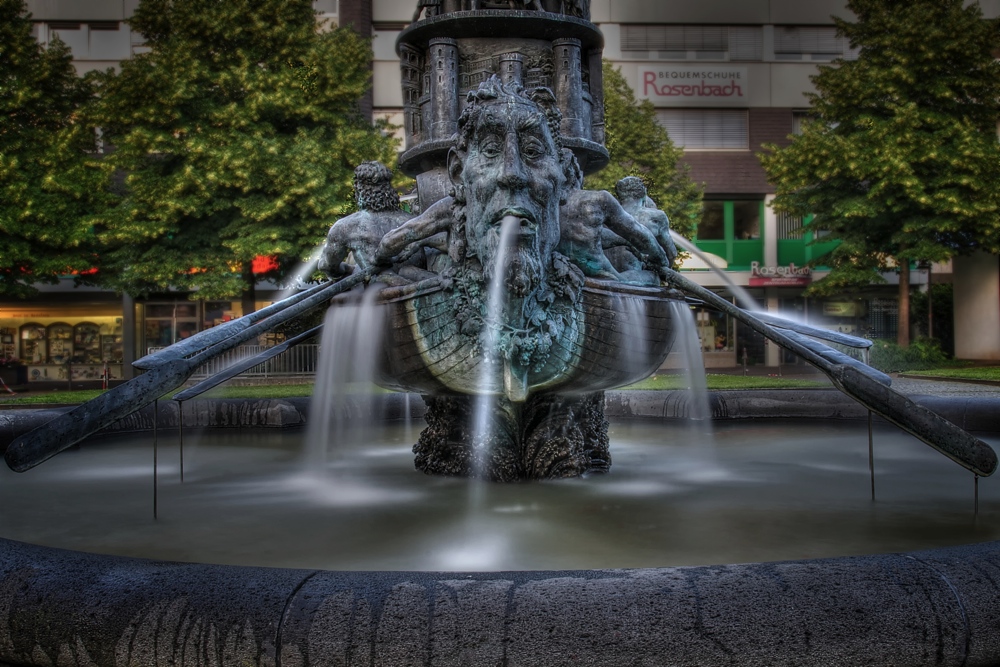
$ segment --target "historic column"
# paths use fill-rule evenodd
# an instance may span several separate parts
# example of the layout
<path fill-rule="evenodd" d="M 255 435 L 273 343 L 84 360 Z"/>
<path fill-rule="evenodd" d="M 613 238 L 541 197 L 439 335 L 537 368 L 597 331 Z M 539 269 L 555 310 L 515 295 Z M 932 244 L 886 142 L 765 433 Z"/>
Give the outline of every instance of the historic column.
<path fill-rule="evenodd" d="M 402 90 L 403 95 L 404 113 L 405 145 L 407 149 L 420 143 L 423 123 L 421 118 L 420 99 L 422 91 L 423 68 L 421 51 L 408 44 L 403 43 L 399 46 Z"/>
<path fill-rule="evenodd" d="M 569 137 L 583 137 L 583 94 L 581 55 L 581 41 L 574 38 L 553 39 L 554 82 L 556 99 L 563 114 L 561 129 L 563 135 Z"/>
<path fill-rule="evenodd" d="M 507 85 L 515 83 L 523 86 L 523 58 L 522 54 L 516 52 L 501 54 L 499 61 L 500 76 L 503 83 Z"/>
<path fill-rule="evenodd" d="M 431 140 L 448 139 L 457 130 L 458 108 L 457 92 L 458 88 L 458 48 L 456 39 L 446 38 L 436 38 L 429 41 L 430 84 L 431 124 L 428 132 Z"/>

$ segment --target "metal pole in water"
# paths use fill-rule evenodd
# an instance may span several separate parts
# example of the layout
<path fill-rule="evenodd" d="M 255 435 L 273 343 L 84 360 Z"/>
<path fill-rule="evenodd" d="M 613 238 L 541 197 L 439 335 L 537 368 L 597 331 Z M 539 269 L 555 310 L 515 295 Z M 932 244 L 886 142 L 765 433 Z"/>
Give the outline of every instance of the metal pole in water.
<path fill-rule="evenodd" d="M 153 403 L 153 512 L 154 520 L 158 519 L 157 512 L 157 467 L 158 433 L 157 425 L 158 419 L 158 400 L 154 400 Z"/>
<path fill-rule="evenodd" d="M 875 502 L 875 483 L 874 468 L 873 445 L 873 418 L 872 411 L 868 410 L 868 434 L 869 456 L 869 464 L 871 484 L 871 500 Z"/>
<path fill-rule="evenodd" d="M 978 518 L 979 500 L 979 475 L 974 473 L 974 516 Z"/>
<path fill-rule="evenodd" d="M 183 401 L 178 402 L 179 441 L 179 454 L 180 476 L 180 482 L 183 483 L 184 479 L 184 440 L 183 435 L 184 431 L 183 416 Z"/>

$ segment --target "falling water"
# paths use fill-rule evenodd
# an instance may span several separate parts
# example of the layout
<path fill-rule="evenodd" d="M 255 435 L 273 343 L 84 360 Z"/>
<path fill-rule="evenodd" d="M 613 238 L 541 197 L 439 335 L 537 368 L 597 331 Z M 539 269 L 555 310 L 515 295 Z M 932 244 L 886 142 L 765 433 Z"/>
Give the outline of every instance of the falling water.
<path fill-rule="evenodd" d="M 691 419 L 703 421 L 708 425 L 711 415 L 709 407 L 704 364 L 695 322 L 692 312 L 685 302 L 670 302 L 672 320 L 675 330 L 674 350 L 682 356 L 686 379 L 690 394 L 690 406 L 689 415 Z"/>
<path fill-rule="evenodd" d="M 480 518 L 484 515 L 489 483 L 484 480 L 485 472 L 483 465 L 489 460 L 489 453 L 485 448 L 490 446 L 492 439 L 492 426 L 491 413 L 500 397 L 489 392 L 489 388 L 497 385 L 497 370 L 503 368 L 503 357 L 499 349 L 499 333 L 503 325 L 502 316 L 507 297 L 504 275 L 509 258 L 509 252 L 521 223 L 518 219 L 508 216 L 501 222 L 500 235 L 493 275 L 487 277 L 489 284 L 483 354 L 485 358 L 481 361 L 479 386 L 481 391 L 474 399 L 472 432 L 471 477 L 468 481 L 468 504 L 465 518 L 458 527 L 457 534 L 437 556 L 445 568 L 461 570 L 473 570 L 493 567 L 508 551 L 507 540 L 501 535 L 485 527 Z M 503 391 L 502 379 L 499 383 L 499 392 Z"/>
<path fill-rule="evenodd" d="M 306 288 L 309 279 L 316 270 L 318 264 L 322 246 L 317 246 L 310 254 L 306 261 L 301 264 L 296 270 L 286 287 L 279 293 L 278 300 L 285 299 Z"/>
<path fill-rule="evenodd" d="M 381 346 L 384 311 L 375 304 L 379 290 L 368 288 L 357 303 L 337 304 L 328 309 L 324 322 L 315 384 L 309 414 L 314 416 L 309 422 L 306 445 L 306 464 L 316 470 L 324 470 L 329 462 L 329 451 L 331 446 L 339 447 L 346 442 L 366 442 L 364 433 L 358 433 L 372 422 L 374 414 L 375 388 L 373 382 Z"/>
<path fill-rule="evenodd" d="M 503 325 L 502 316 L 507 297 L 504 275 L 509 258 L 510 248 L 519 230 L 520 220 L 512 216 L 507 216 L 501 221 L 500 235 L 494 267 L 494 275 L 486 277 L 489 284 L 486 317 L 483 355 L 485 359 L 480 364 L 480 377 L 479 386 L 482 393 L 476 397 L 473 418 L 473 447 L 484 447 L 490 440 L 491 433 L 490 418 L 493 405 L 497 398 L 487 391 L 495 382 L 497 367 L 502 368 L 503 356 L 499 348 L 499 333 Z M 474 470 L 474 478 L 482 478 L 483 470 Z M 473 456 L 477 463 L 485 460 L 486 456 Z"/>
<path fill-rule="evenodd" d="M 649 362 L 649 342 L 647 338 L 647 322 L 645 302 L 642 298 L 627 296 L 616 296 L 616 311 L 622 316 L 620 322 L 625 334 L 624 357 L 623 361 L 629 374 L 637 379 L 645 375 L 646 368 Z"/>
<path fill-rule="evenodd" d="M 759 305 L 756 301 L 745 289 L 733 282 L 726 272 L 713 264 L 711 258 L 703 252 L 692 242 L 671 230 L 671 236 L 675 243 L 702 260 L 716 276 L 720 278 L 735 297 L 743 309 L 752 312 L 760 310 Z"/>

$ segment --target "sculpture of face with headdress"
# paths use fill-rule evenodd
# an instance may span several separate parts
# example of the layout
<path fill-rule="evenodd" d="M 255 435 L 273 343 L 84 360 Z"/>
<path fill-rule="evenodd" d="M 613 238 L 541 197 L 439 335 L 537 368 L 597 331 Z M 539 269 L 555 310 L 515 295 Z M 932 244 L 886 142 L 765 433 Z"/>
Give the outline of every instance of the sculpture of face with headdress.
<path fill-rule="evenodd" d="M 456 200 L 464 205 L 468 253 L 478 257 L 488 280 L 500 275 L 513 296 L 526 296 L 544 280 L 546 267 L 559 238 L 559 206 L 566 183 L 558 136 L 559 112 L 550 91 L 541 88 L 526 95 L 516 86 L 507 87 L 494 77 L 469 94 L 469 102 L 459 121 L 458 140 L 449 155 L 448 170 L 456 191 Z M 510 228 L 510 245 L 504 253 L 499 252 L 504 227 Z M 496 266 L 501 255 L 507 259 L 502 267 Z"/>

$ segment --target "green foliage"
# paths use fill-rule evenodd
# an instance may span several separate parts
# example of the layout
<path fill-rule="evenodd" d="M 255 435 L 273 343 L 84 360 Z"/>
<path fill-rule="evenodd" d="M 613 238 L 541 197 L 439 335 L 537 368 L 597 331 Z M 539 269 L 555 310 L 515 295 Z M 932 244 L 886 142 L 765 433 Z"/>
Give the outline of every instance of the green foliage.
<path fill-rule="evenodd" d="M 920 291 L 916 292 L 912 295 L 910 317 L 911 326 L 915 326 L 917 330 L 939 342 L 942 350 L 950 358 L 954 352 L 953 286 L 949 284 L 934 284 L 930 292 Z M 933 327 L 933 332 L 928 332 L 928 322 L 930 314 Z M 932 311 L 928 310 L 929 301 Z"/>
<path fill-rule="evenodd" d="M 671 221 L 671 228 L 686 237 L 690 237 L 701 214 L 702 188 L 690 180 L 688 165 L 681 164 L 682 151 L 673 144 L 664 127 L 657 122 L 653 105 L 647 100 L 639 102 L 622 74 L 606 59 L 603 64 L 606 145 L 610 155 L 610 162 L 603 170 L 584 179 L 586 188 L 613 192 L 617 181 L 627 176 L 639 176 L 647 186 L 648 194 Z"/>
<path fill-rule="evenodd" d="M 826 388 L 830 386 L 828 382 L 810 380 L 763 376 L 750 376 L 709 373 L 705 375 L 707 390 L 714 391 L 747 390 L 758 389 Z M 688 389 L 685 376 L 677 374 L 656 374 L 637 383 L 622 388 L 622 390 L 684 390 Z"/>
<path fill-rule="evenodd" d="M 256 256 L 277 256 L 279 267 L 267 277 L 279 277 L 303 260 L 323 238 L 329 226 L 350 204 L 353 168 L 362 161 L 376 159 L 390 164 L 395 158 L 394 143 L 380 125 L 373 126 L 358 114 L 356 103 L 369 85 L 370 44 L 348 29 L 318 30 L 310 0 L 233 0 L 207 3 L 196 0 L 142 0 L 130 24 L 146 37 L 150 51 L 123 63 L 121 73 L 107 72 L 100 79 L 101 99 L 93 115 L 116 150 L 107 159 L 125 178 L 117 203 L 95 220 L 99 239 L 108 245 L 100 281 L 135 295 L 172 287 L 196 291 L 196 298 L 231 298 L 250 286 L 247 268 Z"/>
<path fill-rule="evenodd" d="M 962 0 L 849 0 L 848 7 L 857 15 L 857 22 L 837 21 L 838 30 L 860 49 L 859 59 L 822 67 L 813 79 L 818 93 L 810 96 L 814 117 L 784 150 L 771 145 L 761 159 L 769 178 L 777 186 L 776 209 L 798 215 L 815 214 L 814 226 L 833 233 L 823 240 L 840 239 L 842 244 L 822 261 L 834 269 L 828 278 L 816 284 L 813 293 L 827 293 L 863 285 L 881 269 L 911 260 L 941 261 L 974 248 L 1000 253 L 1000 152 L 995 125 L 1000 115 L 1000 66 L 991 54 L 1000 48 L 1000 29 L 995 21 L 985 21 L 977 4 L 964 8 Z"/>
<path fill-rule="evenodd" d="M 902 347 L 893 342 L 882 340 L 875 340 L 870 352 L 870 365 L 884 372 L 899 372 L 935 368 L 950 363 L 937 340 L 922 337 L 917 339 L 910 345 L 906 347 Z"/>
<path fill-rule="evenodd" d="M 67 46 L 55 40 L 46 50 L 35 40 L 23 0 L 0 0 L 0 294 L 26 297 L 36 292 L 32 283 L 56 281 L 59 276 L 92 268 L 94 260 L 93 238 L 84 218 L 103 196 L 101 167 L 88 162 L 87 151 L 95 151 L 94 129 L 79 121 L 78 112 L 93 94 L 90 83 L 76 76 Z"/>
<path fill-rule="evenodd" d="M 957 367 L 919 371 L 916 375 L 946 379 L 969 380 L 980 382 L 987 382 L 1000 383 L 1000 366 L 972 366 L 968 367 Z"/>

